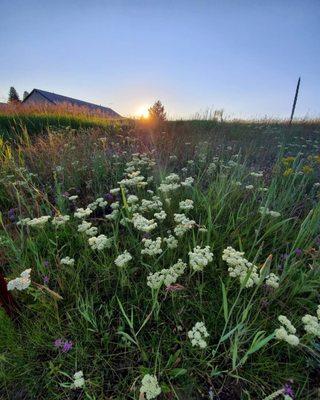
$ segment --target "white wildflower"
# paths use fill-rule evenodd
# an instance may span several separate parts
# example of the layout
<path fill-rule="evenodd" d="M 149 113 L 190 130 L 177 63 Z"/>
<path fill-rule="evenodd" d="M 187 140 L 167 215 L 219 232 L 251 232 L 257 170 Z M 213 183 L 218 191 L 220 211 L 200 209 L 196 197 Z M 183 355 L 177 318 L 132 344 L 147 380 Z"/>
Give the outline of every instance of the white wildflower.
<path fill-rule="evenodd" d="M 184 180 L 186 181 L 181 182 L 181 185 L 185 187 L 191 187 L 194 181 L 194 178 L 192 177 L 188 177 Z M 191 161 L 193 160 L 188 160 Z"/>
<path fill-rule="evenodd" d="M 131 220 L 135 228 L 140 231 L 145 232 L 149 232 L 153 230 L 157 227 L 157 223 L 154 220 L 154 219 L 149 220 L 140 214 L 136 213 L 134 214 L 133 215 L 132 220 Z"/>
<path fill-rule="evenodd" d="M 27 223 L 32 219 L 28 218 L 26 218 L 19 220 L 17 223 L 18 227 L 19 225 L 23 226 L 27 225 Z"/>
<path fill-rule="evenodd" d="M 85 381 L 83 376 L 83 372 L 81 371 L 77 371 L 73 376 L 73 383 L 72 387 L 75 389 L 81 388 L 85 385 Z"/>
<path fill-rule="evenodd" d="M 241 284 L 246 281 L 245 287 L 247 288 L 251 287 L 255 284 L 257 284 L 260 280 L 257 267 L 244 258 L 244 253 L 237 251 L 230 246 L 223 250 L 222 259 L 227 262 L 228 266 L 229 266 L 228 271 L 230 276 L 235 278 L 238 277 Z"/>
<path fill-rule="evenodd" d="M 265 284 L 268 286 L 273 287 L 271 288 L 277 289 L 279 286 L 279 280 L 280 278 L 276 275 L 274 273 L 270 273 L 266 278 Z"/>
<path fill-rule="evenodd" d="M 193 328 L 188 332 L 188 336 L 191 341 L 192 346 L 197 346 L 203 349 L 203 348 L 207 347 L 207 343 L 205 339 L 210 336 L 209 335 L 205 326 L 204 322 L 197 322 Z"/>
<path fill-rule="evenodd" d="M 31 270 L 32 269 L 26 269 L 19 275 L 21 276 L 16 278 L 12 280 L 10 280 L 7 284 L 7 290 L 10 291 L 16 289 L 20 291 L 27 289 L 30 286 L 31 282 L 30 276 Z"/>
<path fill-rule="evenodd" d="M 278 319 L 282 326 L 283 325 L 285 327 L 288 332 L 294 334 L 296 333 L 296 329 L 292 324 L 290 320 L 285 316 L 284 315 L 280 315 L 279 317 L 278 315 Z"/>
<path fill-rule="evenodd" d="M 43 216 L 41 217 L 32 219 L 27 222 L 28 227 L 29 226 L 36 227 L 43 227 L 47 222 L 50 218 L 50 216 Z"/>
<path fill-rule="evenodd" d="M 165 211 L 163 210 L 162 210 L 159 212 L 154 214 L 154 217 L 160 221 L 162 221 L 166 219 L 167 215 Z"/>
<path fill-rule="evenodd" d="M 155 290 L 160 288 L 163 284 L 167 286 L 174 284 L 177 280 L 179 276 L 181 276 L 184 272 L 187 266 L 180 258 L 175 264 L 171 267 L 167 269 L 163 269 L 154 273 L 150 273 L 148 277 L 147 278 L 147 284 L 150 288 L 155 289 Z"/>
<path fill-rule="evenodd" d="M 139 198 L 135 195 L 129 195 L 127 199 L 127 203 L 129 204 L 133 204 L 138 202 L 139 200 Z"/>
<path fill-rule="evenodd" d="M 174 221 L 178 224 L 174 229 L 174 233 L 179 237 L 183 236 L 188 230 L 193 228 L 195 224 L 196 224 L 194 220 L 190 220 L 185 214 L 174 214 Z"/>
<path fill-rule="evenodd" d="M 115 259 L 115 263 L 118 267 L 122 267 L 126 265 L 132 258 L 131 254 L 126 250 Z"/>
<path fill-rule="evenodd" d="M 168 248 L 170 249 L 174 249 L 178 247 L 178 241 L 173 235 L 169 235 L 168 237 L 163 239 L 166 243 Z"/>
<path fill-rule="evenodd" d="M 281 327 L 275 330 L 275 337 L 279 340 L 285 341 L 289 344 L 293 346 L 297 346 L 300 342 L 299 338 L 295 335 L 296 331 L 296 329 L 288 318 L 282 315 L 281 314 L 278 318 L 279 322 L 283 325 Z"/>
<path fill-rule="evenodd" d="M 96 237 L 92 237 L 88 239 L 88 242 L 90 246 L 93 250 L 97 250 L 100 251 L 106 248 L 110 248 L 112 243 L 112 239 L 110 238 L 108 238 L 104 235 L 102 234 Z"/>
<path fill-rule="evenodd" d="M 156 398 L 161 393 L 161 389 L 158 383 L 156 376 L 147 374 L 143 377 L 141 384 L 142 383 L 140 390 L 140 393 L 145 394 L 146 399 L 149 400 Z"/>
<path fill-rule="evenodd" d="M 96 227 L 92 227 L 88 229 L 85 232 L 87 236 L 96 236 L 98 232 L 98 228 Z"/>
<path fill-rule="evenodd" d="M 75 260 L 74 259 L 69 257 L 68 255 L 67 257 L 63 258 L 60 260 L 61 264 L 66 265 L 73 266 L 75 262 Z"/>
<path fill-rule="evenodd" d="M 210 252 L 210 248 L 211 247 L 207 246 L 204 248 L 200 248 L 200 246 L 196 246 L 193 250 L 193 252 L 189 252 L 189 261 L 191 268 L 195 271 L 202 271 L 206 265 L 213 260 L 213 254 L 214 253 Z"/>
<path fill-rule="evenodd" d="M 89 208 L 83 209 L 85 208 L 77 208 L 76 212 L 74 213 L 74 217 L 81 219 L 89 216 L 93 211 Z"/>
<path fill-rule="evenodd" d="M 64 225 L 66 222 L 70 220 L 70 216 L 68 215 L 59 215 L 61 216 L 57 216 L 53 217 L 52 222 L 53 225 L 58 226 Z"/>
<path fill-rule="evenodd" d="M 161 237 L 157 237 L 156 240 L 148 239 L 145 238 L 141 240 L 144 245 L 144 249 L 141 250 L 141 254 L 146 254 L 152 256 L 163 253 L 161 247 L 162 241 Z"/>
<path fill-rule="evenodd" d="M 186 200 L 179 202 L 179 208 L 182 210 L 190 210 L 194 208 L 194 207 L 193 203 L 194 204 L 193 200 L 189 199 L 186 199 Z"/>
<path fill-rule="evenodd" d="M 87 231 L 91 226 L 93 224 L 84 220 L 81 224 L 78 225 L 78 232 L 83 232 Z"/>

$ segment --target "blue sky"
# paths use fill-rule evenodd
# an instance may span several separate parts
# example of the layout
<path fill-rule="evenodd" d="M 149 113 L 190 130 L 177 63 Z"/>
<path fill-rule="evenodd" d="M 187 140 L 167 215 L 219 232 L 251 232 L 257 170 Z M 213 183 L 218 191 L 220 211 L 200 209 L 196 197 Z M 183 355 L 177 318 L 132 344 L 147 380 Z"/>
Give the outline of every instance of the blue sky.
<path fill-rule="evenodd" d="M 239 0 L 149 1 L 47 0 L 0 0 L 0 101 L 6 101 L 9 88 L 12 84 L 21 93 L 34 87 L 112 107 L 122 115 L 134 115 L 141 106 L 152 104 L 157 98 L 163 102 L 170 116 L 186 118 L 209 109 L 224 109 L 228 116 L 245 118 L 269 116 L 278 117 L 289 117 L 297 78 L 300 74 L 302 78 L 300 97 L 297 106 L 297 116 L 320 116 L 320 0 Z"/>

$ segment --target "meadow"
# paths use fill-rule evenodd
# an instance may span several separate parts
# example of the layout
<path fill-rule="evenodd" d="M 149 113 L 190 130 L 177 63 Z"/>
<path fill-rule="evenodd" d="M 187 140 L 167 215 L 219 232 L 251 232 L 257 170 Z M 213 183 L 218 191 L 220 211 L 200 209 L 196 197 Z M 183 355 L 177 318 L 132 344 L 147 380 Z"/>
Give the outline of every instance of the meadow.
<path fill-rule="evenodd" d="M 320 124 L 316 121 L 301 121 L 290 126 L 280 121 L 224 122 L 204 121 L 170 121 L 157 128 L 141 122 L 65 126 L 46 122 L 45 132 L 32 136 L 32 126 L 13 133 L 8 127 L 0 145 L 0 289 L 0 399 L 72 399 L 109 400 L 190 399 L 227 400 L 320 399 L 319 368 L 320 308 L 319 304 L 320 208 Z M 2 119 L 8 123 L 8 115 Z"/>

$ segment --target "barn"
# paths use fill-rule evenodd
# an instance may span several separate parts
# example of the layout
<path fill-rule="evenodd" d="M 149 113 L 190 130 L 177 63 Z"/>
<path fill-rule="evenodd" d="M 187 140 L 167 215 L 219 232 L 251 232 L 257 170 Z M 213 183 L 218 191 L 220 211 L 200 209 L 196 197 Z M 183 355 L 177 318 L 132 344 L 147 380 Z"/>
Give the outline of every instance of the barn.
<path fill-rule="evenodd" d="M 91 113 L 102 114 L 109 117 L 116 118 L 120 118 L 120 115 L 110 108 L 80 100 L 65 96 L 50 92 L 38 89 L 33 89 L 27 97 L 23 100 L 23 104 L 37 104 L 58 105 L 65 104 L 71 106 L 85 108 L 91 112 Z"/>

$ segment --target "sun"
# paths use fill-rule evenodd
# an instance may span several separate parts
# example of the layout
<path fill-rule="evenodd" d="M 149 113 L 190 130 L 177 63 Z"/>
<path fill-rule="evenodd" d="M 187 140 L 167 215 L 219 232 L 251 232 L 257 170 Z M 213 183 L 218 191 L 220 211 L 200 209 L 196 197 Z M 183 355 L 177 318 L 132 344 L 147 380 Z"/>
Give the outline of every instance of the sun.
<path fill-rule="evenodd" d="M 138 107 L 136 112 L 135 115 L 139 118 L 147 119 L 149 116 L 149 110 L 148 112 L 149 106 L 147 105 L 142 105 Z"/>

